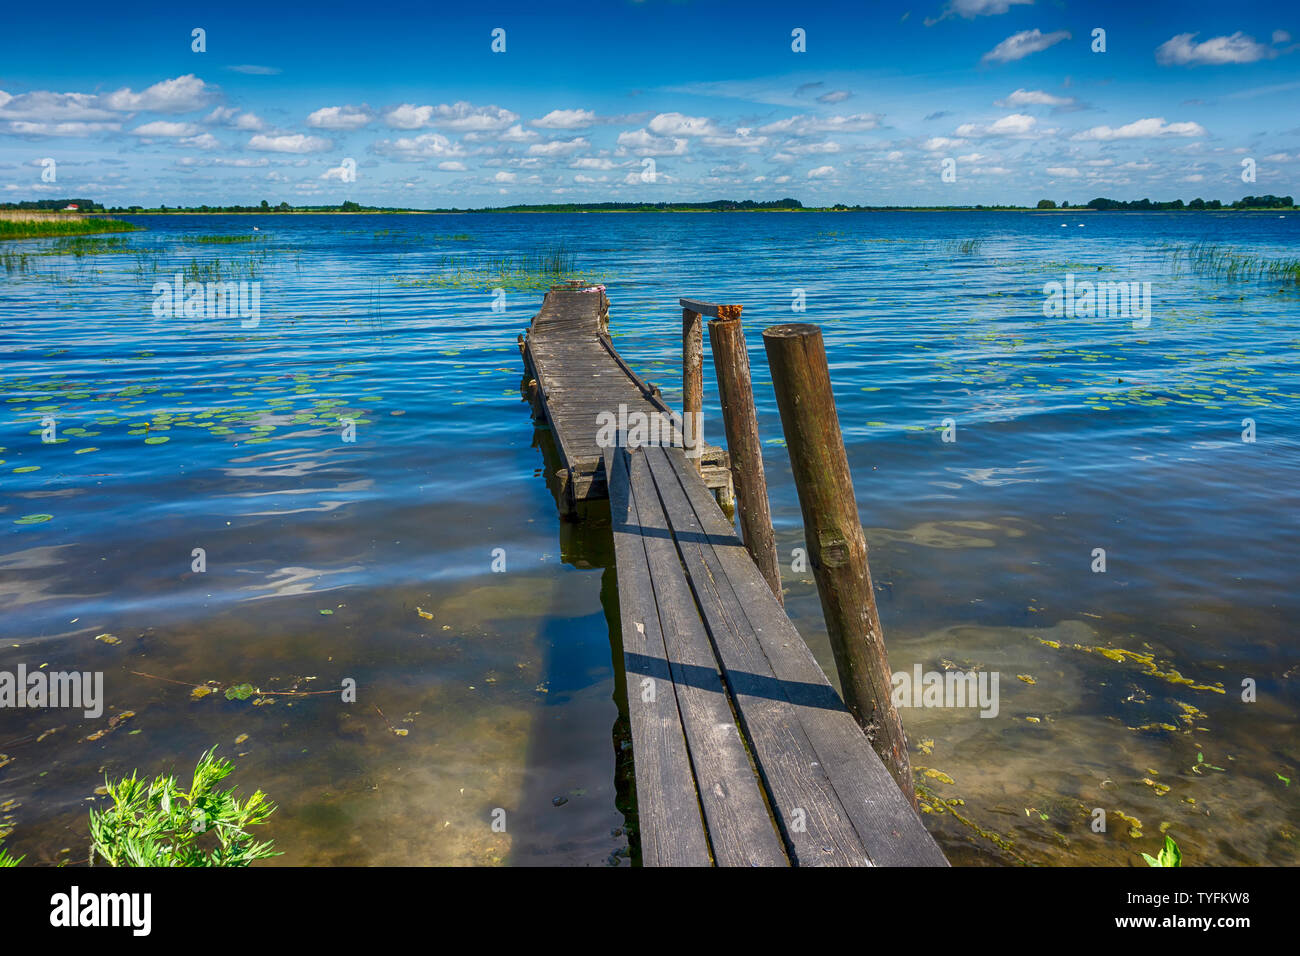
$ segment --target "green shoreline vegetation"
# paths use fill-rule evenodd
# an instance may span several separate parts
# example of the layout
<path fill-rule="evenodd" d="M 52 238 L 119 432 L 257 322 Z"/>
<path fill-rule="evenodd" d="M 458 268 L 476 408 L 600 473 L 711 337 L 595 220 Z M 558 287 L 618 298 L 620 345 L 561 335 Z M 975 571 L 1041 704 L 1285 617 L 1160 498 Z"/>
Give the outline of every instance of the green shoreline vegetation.
<path fill-rule="evenodd" d="M 143 227 L 116 219 L 84 217 L 78 213 L 12 211 L 0 209 L 0 241 L 57 237 L 66 237 L 106 233 L 137 231 Z"/>

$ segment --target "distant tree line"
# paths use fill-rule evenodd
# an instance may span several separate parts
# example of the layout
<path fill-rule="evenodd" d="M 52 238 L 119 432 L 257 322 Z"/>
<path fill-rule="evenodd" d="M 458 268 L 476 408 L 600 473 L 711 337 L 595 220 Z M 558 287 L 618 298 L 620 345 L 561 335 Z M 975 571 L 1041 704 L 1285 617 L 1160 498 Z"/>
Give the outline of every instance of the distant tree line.
<path fill-rule="evenodd" d="M 522 204 L 500 207 L 461 210 L 457 209 L 436 211 L 495 212 L 532 211 L 548 212 L 627 211 L 676 211 L 791 210 L 804 209 L 802 203 L 792 197 L 768 201 L 742 200 L 719 200 L 704 202 L 613 202 L 545 204 Z"/>
<path fill-rule="evenodd" d="M 1105 211 L 1116 210 L 1149 211 L 1178 210 L 1257 209 L 1294 209 L 1293 196 L 1275 196 L 1270 194 L 1262 196 L 1247 196 L 1226 206 L 1219 200 L 1204 200 L 1198 197 L 1187 203 L 1180 199 L 1169 201 L 1154 201 L 1145 198 L 1131 201 L 1123 201 L 1100 197 L 1093 199 L 1086 204 L 1086 208 Z M 1036 207 L 1043 210 L 1057 208 L 1053 201 L 1044 199 Z M 1068 203 L 1063 202 L 1060 208 L 1069 208 Z"/>
<path fill-rule="evenodd" d="M 53 199 L 17 202 L 18 203 L 0 203 L 0 209 L 13 210 L 57 210 L 62 209 L 71 204 L 78 205 L 78 211 L 105 211 L 103 206 L 91 200 L 85 199 L 73 198 L 69 199 Z"/>

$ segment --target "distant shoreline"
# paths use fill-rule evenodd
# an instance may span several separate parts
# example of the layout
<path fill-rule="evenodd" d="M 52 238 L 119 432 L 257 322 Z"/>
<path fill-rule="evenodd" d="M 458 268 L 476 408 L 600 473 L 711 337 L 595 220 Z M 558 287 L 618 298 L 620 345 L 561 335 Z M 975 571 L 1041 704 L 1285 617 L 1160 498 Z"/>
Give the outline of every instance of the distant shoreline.
<path fill-rule="evenodd" d="M 1298 212 L 1300 207 L 1225 207 L 1210 209 L 1115 209 L 1101 210 L 1086 206 L 1045 209 L 1000 206 L 996 207 L 866 207 L 854 209 L 814 208 L 771 210 L 651 209 L 576 210 L 514 209 L 434 210 L 287 210 L 247 211 L 148 209 L 133 211 L 95 212 L 81 213 L 86 217 L 149 216 L 302 216 L 320 215 L 375 216 L 411 215 L 446 216 L 589 214 L 594 215 L 621 214 L 671 214 L 830 213 L 840 214 L 910 212 L 979 213 L 992 212 L 1050 214 L 1077 214 L 1104 212 L 1119 212 L 1133 214 L 1166 213 L 1217 213 Z"/>

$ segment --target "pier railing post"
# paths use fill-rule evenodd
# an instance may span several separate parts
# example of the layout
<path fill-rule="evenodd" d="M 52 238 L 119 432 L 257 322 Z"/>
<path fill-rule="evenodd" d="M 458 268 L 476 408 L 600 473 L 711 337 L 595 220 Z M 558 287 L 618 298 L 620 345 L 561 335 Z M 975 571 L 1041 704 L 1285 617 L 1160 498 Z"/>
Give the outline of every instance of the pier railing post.
<path fill-rule="evenodd" d="M 861 527 L 843 439 L 836 410 L 821 330 L 814 324 L 789 324 L 770 327 L 762 332 L 803 518 L 806 541 L 846 704 L 905 795 L 915 805 L 909 753 L 901 721 L 892 701 L 892 680 L 869 569 L 866 539 Z"/>
<path fill-rule="evenodd" d="M 702 372 L 703 354 L 701 314 L 683 307 L 682 320 L 683 364 L 683 435 L 693 435 L 693 440 L 697 443 L 693 457 L 696 469 L 702 472 L 702 453 L 703 449 L 702 426 L 703 384 Z"/>
<path fill-rule="evenodd" d="M 718 306 L 718 317 L 708 323 L 711 350 L 717 377 L 722 414 L 744 544 L 779 602 L 783 604 L 779 565 L 775 543 L 755 410 L 747 348 L 741 322 L 741 306 Z"/>

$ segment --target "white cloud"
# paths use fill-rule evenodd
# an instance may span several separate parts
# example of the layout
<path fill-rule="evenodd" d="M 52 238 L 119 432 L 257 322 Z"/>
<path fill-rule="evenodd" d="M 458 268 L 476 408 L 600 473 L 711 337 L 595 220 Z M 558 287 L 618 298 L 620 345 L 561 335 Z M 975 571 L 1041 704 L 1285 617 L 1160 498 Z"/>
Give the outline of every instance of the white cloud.
<path fill-rule="evenodd" d="M 555 109 L 540 118 L 530 121 L 530 125 L 539 128 L 548 129 L 571 130 L 588 128 L 596 124 L 598 119 L 595 113 L 589 110 L 581 109 Z"/>
<path fill-rule="evenodd" d="M 517 174 L 512 172 L 502 171 L 498 171 L 493 178 L 493 181 L 500 183 L 514 183 L 517 178 Z"/>
<path fill-rule="evenodd" d="M 0 119 L 56 123 L 84 121 L 114 120 L 119 119 L 114 112 L 99 105 L 99 97 L 90 94 L 36 91 L 15 96 L 2 92 L 4 99 L 0 101 Z"/>
<path fill-rule="evenodd" d="M 438 170 L 453 172 L 463 172 L 468 170 L 464 163 L 457 161 L 444 161 L 437 164 Z"/>
<path fill-rule="evenodd" d="M 372 145 L 371 149 L 377 153 L 391 155 L 404 160 L 451 158 L 462 156 L 464 152 L 463 148 L 449 140 L 446 136 L 436 133 L 425 133 L 415 137 L 405 137 L 390 141 L 382 140 Z"/>
<path fill-rule="evenodd" d="M 1024 136 L 1033 133 L 1038 122 L 1034 117 L 1024 114 L 1011 114 L 1001 118 L 988 126 L 977 124 L 964 124 L 956 128 L 955 134 L 960 137 Z"/>
<path fill-rule="evenodd" d="M 761 134 L 782 134 L 798 136 L 831 132 L 856 132 L 872 130 L 878 128 L 881 116 L 873 113 L 859 113 L 848 115 L 836 115 L 821 117 L 808 114 L 794 116 L 765 125 L 758 130 Z"/>
<path fill-rule="evenodd" d="M 835 174 L 835 167 L 828 165 L 824 165 L 812 169 L 808 171 L 808 178 L 813 179 L 826 178 Z"/>
<path fill-rule="evenodd" d="M 216 149 L 222 145 L 220 141 L 210 133 L 206 132 L 195 136 L 186 137 L 178 140 L 178 145 L 206 150 Z"/>
<path fill-rule="evenodd" d="M 852 93 L 846 90 L 834 90 L 821 95 L 816 98 L 818 102 L 829 104 L 835 104 L 843 101 L 851 97 Z"/>
<path fill-rule="evenodd" d="M 570 164 L 570 168 L 578 169 L 601 170 L 610 170 L 616 168 L 616 164 L 612 161 L 606 158 L 600 157 L 583 157 L 574 159 Z"/>
<path fill-rule="evenodd" d="M 1083 175 L 1077 167 L 1056 166 L 1046 167 L 1046 172 L 1051 176 L 1061 178 L 1077 178 Z"/>
<path fill-rule="evenodd" d="M 319 178 L 326 181 L 333 180 L 337 180 L 342 183 L 347 183 L 355 173 L 355 169 L 341 164 L 338 166 L 327 169 Z"/>
<path fill-rule="evenodd" d="M 279 68 L 259 65 L 246 64 L 248 65 L 237 65 L 226 67 L 232 71 L 249 75 L 278 75 L 283 71 Z"/>
<path fill-rule="evenodd" d="M 657 137 L 652 135 L 645 129 L 620 133 L 617 139 L 618 146 L 639 156 L 654 156 L 681 155 L 685 153 L 687 148 L 687 140 L 683 138 Z"/>
<path fill-rule="evenodd" d="M 1000 15 L 1007 13 L 1012 5 L 1032 5 L 1035 0 L 951 0 L 945 6 L 940 17 L 936 19 L 926 19 L 925 24 L 929 26 L 944 19 L 954 16 L 959 16 L 966 19 L 973 19 L 978 16 Z"/>
<path fill-rule="evenodd" d="M 187 74 L 176 78 L 161 81 L 137 93 L 126 87 L 103 97 L 106 106 L 110 109 L 119 111 L 186 112 L 201 108 L 211 98 L 212 90 L 203 81 L 193 74 Z"/>
<path fill-rule="evenodd" d="M 527 153 L 531 156 L 566 156 L 583 149 L 587 148 L 592 144 L 585 138 L 579 137 L 572 140 L 554 140 L 534 144 L 528 147 Z"/>
<path fill-rule="evenodd" d="M 996 101 L 994 105 L 1004 108 L 1016 108 L 1034 105 L 1043 105 L 1057 107 L 1074 106 L 1077 102 L 1074 98 L 1056 96 L 1040 90 L 1032 90 L 1018 89 L 1004 99 Z"/>
<path fill-rule="evenodd" d="M 293 153 L 304 153 L 321 152 L 333 148 L 332 142 L 326 139 L 300 134 L 275 135 L 259 134 L 250 138 L 248 145 L 251 149 L 266 151 Z"/>
<path fill-rule="evenodd" d="M 654 135 L 674 137 L 689 136 L 719 135 L 720 131 L 711 120 L 701 117 L 692 117 L 676 112 L 656 114 L 646 126 Z"/>
<path fill-rule="evenodd" d="M 1070 31 L 1061 30 L 1046 34 L 1036 29 L 1016 33 L 1002 41 L 982 57 L 982 62 L 1012 62 L 1048 48 L 1066 39 L 1071 39 Z"/>
<path fill-rule="evenodd" d="M 403 104 L 388 111 L 383 118 L 388 126 L 398 129 L 416 129 L 426 125 L 433 114 L 433 107 L 428 105 L 418 107 L 411 104 Z"/>
<path fill-rule="evenodd" d="M 95 132 L 114 131 L 121 129 L 120 123 L 74 122 L 46 123 L 23 121 L 12 121 L 9 128 L 11 132 L 22 135 L 59 136 L 87 136 Z"/>
<path fill-rule="evenodd" d="M 539 139 L 540 134 L 532 130 L 525 129 L 519 123 L 511 126 L 499 134 L 496 138 L 502 142 L 514 142 L 518 143 L 529 142 Z"/>
<path fill-rule="evenodd" d="M 968 141 L 963 139 L 956 139 L 944 137 L 933 137 L 928 139 L 922 144 L 922 148 L 927 151 L 934 152 L 968 145 Z"/>
<path fill-rule="evenodd" d="M 1159 46 L 1156 51 L 1156 61 L 1163 65 L 1204 65 L 1243 64 L 1277 56 L 1278 52 L 1239 31 L 1231 35 L 1215 37 L 1200 43 L 1193 42 L 1197 33 L 1178 34 Z"/>
<path fill-rule="evenodd" d="M 231 107 L 218 107 L 206 118 L 207 122 L 216 123 L 236 129 L 255 132 L 265 129 L 265 123 L 252 112 L 243 112 Z"/>
<path fill-rule="evenodd" d="M 1071 139 L 1083 141 L 1104 141 L 1160 137 L 1161 136 L 1207 136 L 1206 129 L 1194 122 L 1185 122 L 1166 124 L 1163 118 L 1144 118 L 1117 128 L 1102 125 L 1074 134 Z"/>
<path fill-rule="evenodd" d="M 200 128 L 194 124 L 182 122 L 154 121 L 129 130 L 132 134 L 143 137 L 161 137 L 166 138 L 195 136 L 200 132 Z"/>
<path fill-rule="evenodd" d="M 310 113 L 307 119 L 308 125 L 316 128 L 342 130 L 355 130 L 366 126 L 374 119 L 367 107 L 339 106 L 322 107 Z"/>

